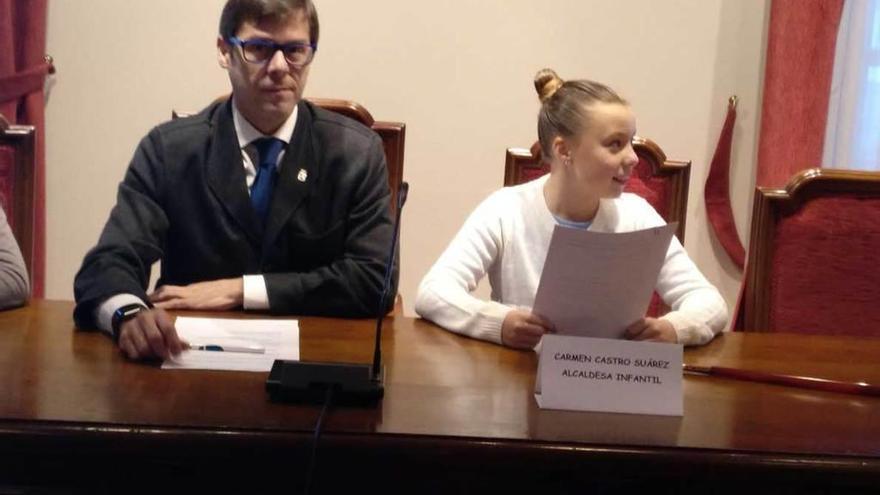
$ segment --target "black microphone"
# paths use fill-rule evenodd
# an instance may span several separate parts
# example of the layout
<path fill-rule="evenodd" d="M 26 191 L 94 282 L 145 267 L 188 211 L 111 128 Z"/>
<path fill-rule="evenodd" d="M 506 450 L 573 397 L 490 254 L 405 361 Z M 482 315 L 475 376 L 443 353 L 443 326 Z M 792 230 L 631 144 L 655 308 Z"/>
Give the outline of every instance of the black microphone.
<path fill-rule="evenodd" d="M 328 390 L 332 390 L 335 403 L 343 405 L 375 405 L 384 395 L 384 372 L 381 362 L 381 332 L 386 308 L 389 302 L 399 235 L 402 209 L 406 200 L 408 191 L 408 183 L 401 182 L 398 192 L 395 221 L 387 265 L 377 312 L 373 364 L 310 362 L 283 360 L 275 360 L 266 383 L 266 388 L 271 401 L 321 404 L 326 401 Z"/>
<path fill-rule="evenodd" d="M 381 371 L 381 338 L 382 324 L 384 320 L 385 310 L 388 307 L 393 269 L 395 256 L 397 251 L 400 225 L 400 218 L 402 210 L 407 198 L 408 190 L 408 182 L 401 182 L 398 192 L 396 211 L 396 215 L 392 240 L 392 244 L 387 264 L 382 294 L 377 312 L 374 352 L 371 376 L 375 380 L 379 380 Z"/>

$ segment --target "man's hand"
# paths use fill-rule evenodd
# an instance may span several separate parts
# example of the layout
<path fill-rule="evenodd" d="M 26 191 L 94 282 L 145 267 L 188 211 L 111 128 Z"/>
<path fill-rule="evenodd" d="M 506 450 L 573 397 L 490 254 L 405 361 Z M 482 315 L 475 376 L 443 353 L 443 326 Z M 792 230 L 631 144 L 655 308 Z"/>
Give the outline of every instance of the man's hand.
<path fill-rule="evenodd" d="M 503 321 L 501 335 L 503 344 L 510 347 L 521 349 L 531 349 L 535 347 L 545 333 L 553 332 L 554 328 L 551 322 L 539 316 L 526 311 L 516 310 L 511 310 L 505 317 Z"/>
<path fill-rule="evenodd" d="M 170 309 L 209 310 L 228 310 L 243 306 L 243 278 L 237 278 L 225 279 L 196 283 L 185 286 L 177 286 L 167 285 L 160 287 L 148 297 L 157 308 Z"/>
<path fill-rule="evenodd" d="M 187 345 L 179 339 L 173 323 L 168 314 L 163 309 L 144 309 L 134 317 L 122 323 L 119 330 L 118 347 L 131 360 L 154 358 L 166 359 L 171 356 L 177 356 Z"/>
<path fill-rule="evenodd" d="M 673 343 L 678 342 L 677 335 L 672 324 L 668 320 L 645 317 L 639 320 L 634 323 L 627 328 L 624 335 L 627 339 L 639 341 L 651 341 Z"/>

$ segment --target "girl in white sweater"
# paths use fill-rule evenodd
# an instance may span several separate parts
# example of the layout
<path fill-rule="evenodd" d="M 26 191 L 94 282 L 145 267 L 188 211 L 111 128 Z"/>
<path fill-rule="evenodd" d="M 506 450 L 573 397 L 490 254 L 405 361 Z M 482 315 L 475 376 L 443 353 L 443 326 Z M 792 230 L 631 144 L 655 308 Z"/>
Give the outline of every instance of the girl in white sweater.
<path fill-rule="evenodd" d="M 544 69 L 535 76 L 535 86 L 542 104 L 538 121 L 538 133 L 543 155 L 550 165 L 550 174 L 529 183 L 496 191 L 479 205 L 420 284 L 416 301 L 416 313 L 451 331 L 521 349 L 532 349 L 545 333 L 553 331 L 553 323 L 531 312 L 553 229 L 556 224 L 600 232 L 625 232 L 658 226 L 666 223 L 645 200 L 622 190 L 638 160 L 631 143 L 636 131 L 635 118 L 627 102 L 605 85 L 586 80 L 562 81 L 552 70 Z M 659 318 L 644 317 L 628 326 L 626 338 L 687 344 L 705 344 L 723 329 L 728 319 L 725 301 L 690 260 L 679 241 L 673 237 L 655 289 L 672 311 Z M 487 273 L 491 287 L 491 301 L 483 301 L 470 294 Z"/>

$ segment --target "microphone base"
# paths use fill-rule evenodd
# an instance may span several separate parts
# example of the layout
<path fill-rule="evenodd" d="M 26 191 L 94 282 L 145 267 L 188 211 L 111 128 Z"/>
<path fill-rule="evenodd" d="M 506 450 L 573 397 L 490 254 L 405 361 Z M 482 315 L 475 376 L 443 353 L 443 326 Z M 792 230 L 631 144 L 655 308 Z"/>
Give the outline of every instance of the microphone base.
<path fill-rule="evenodd" d="M 339 405 L 375 406 L 384 397 L 384 368 L 380 370 L 378 378 L 373 380 L 371 366 L 366 364 L 311 362 L 284 360 L 275 360 L 266 383 L 266 387 L 270 400 L 275 402 L 311 404 L 324 404 L 328 388 L 334 388 L 333 403 Z"/>

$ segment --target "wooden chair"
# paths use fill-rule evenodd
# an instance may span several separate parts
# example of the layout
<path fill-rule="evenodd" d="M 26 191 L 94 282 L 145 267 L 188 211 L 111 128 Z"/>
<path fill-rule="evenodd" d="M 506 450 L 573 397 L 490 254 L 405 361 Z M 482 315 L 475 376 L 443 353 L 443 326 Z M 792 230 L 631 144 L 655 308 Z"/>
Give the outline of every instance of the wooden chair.
<path fill-rule="evenodd" d="M 395 207 L 399 188 L 403 178 L 404 154 L 406 128 L 405 123 L 376 121 L 367 109 L 355 102 L 347 100 L 318 98 L 308 98 L 307 100 L 317 106 L 343 115 L 353 119 L 374 130 L 382 140 L 387 163 L 389 185 L 392 196 L 391 201 L 392 213 L 396 215 Z M 172 111 L 172 119 L 192 115 L 191 113 Z M 222 100 L 228 99 L 228 94 L 217 99 Z"/>
<path fill-rule="evenodd" d="M 634 149 L 639 158 L 639 162 L 626 186 L 625 190 L 639 195 L 647 200 L 667 222 L 679 222 L 676 234 L 680 241 L 684 243 L 690 169 L 691 161 L 668 160 L 660 147 L 649 139 L 636 137 L 633 142 Z M 539 177 L 549 172 L 549 166 L 542 161 L 540 146 L 537 141 L 530 149 L 516 148 L 509 148 L 506 153 L 504 185 L 508 186 L 520 184 Z"/>
<path fill-rule="evenodd" d="M 34 222 L 35 218 L 34 203 L 35 133 L 34 126 L 10 125 L 4 117 L 0 114 L 0 204 L 5 212 L 12 231 L 19 245 L 32 285 L 34 278 L 33 264 Z"/>
<path fill-rule="evenodd" d="M 827 169 L 808 169 L 795 175 L 784 189 L 758 188 L 755 195 L 750 242 L 743 297 L 740 306 L 742 312 L 736 327 L 748 331 L 788 332 L 867 336 L 880 336 L 880 264 L 877 259 L 880 248 L 880 172 L 868 172 Z"/>

